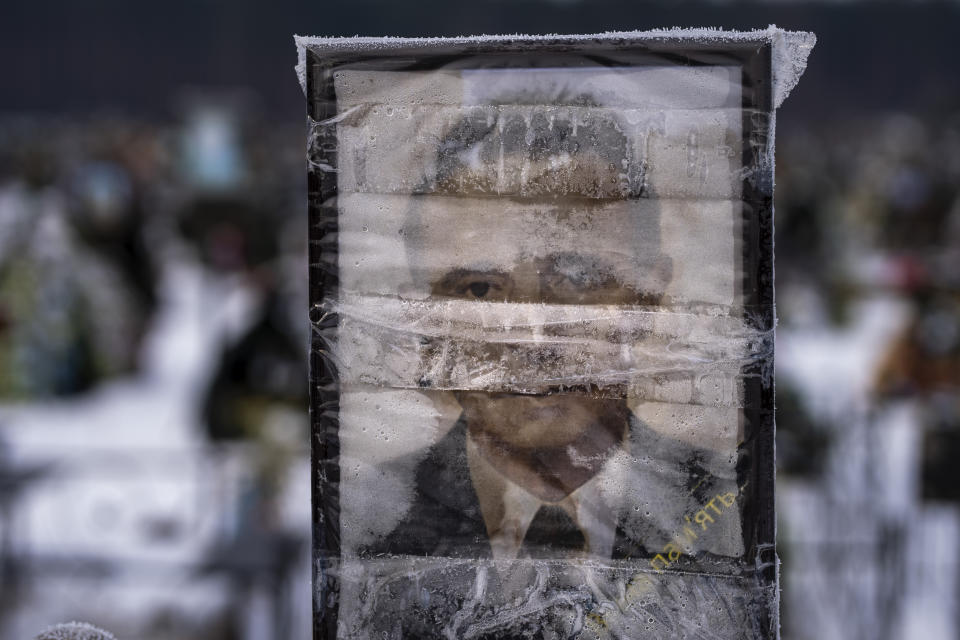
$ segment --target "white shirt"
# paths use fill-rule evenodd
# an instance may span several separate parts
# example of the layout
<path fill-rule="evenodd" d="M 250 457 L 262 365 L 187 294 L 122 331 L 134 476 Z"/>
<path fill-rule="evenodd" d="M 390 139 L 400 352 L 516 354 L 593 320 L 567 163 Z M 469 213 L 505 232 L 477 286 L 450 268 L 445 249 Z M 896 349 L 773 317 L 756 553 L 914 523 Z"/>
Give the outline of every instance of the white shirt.
<path fill-rule="evenodd" d="M 617 510 L 605 500 L 601 487 L 616 480 L 621 467 L 611 463 L 612 455 L 594 477 L 556 504 L 543 501 L 513 482 L 497 470 L 481 453 L 478 446 L 468 434 L 467 439 L 467 459 L 471 477 L 488 534 L 494 559 L 504 560 L 517 558 L 528 529 L 541 506 L 551 504 L 561 507 L 570 517 L 585 537 L 587 553 L 605 559 L 611 559 L 617 523 Z"/>

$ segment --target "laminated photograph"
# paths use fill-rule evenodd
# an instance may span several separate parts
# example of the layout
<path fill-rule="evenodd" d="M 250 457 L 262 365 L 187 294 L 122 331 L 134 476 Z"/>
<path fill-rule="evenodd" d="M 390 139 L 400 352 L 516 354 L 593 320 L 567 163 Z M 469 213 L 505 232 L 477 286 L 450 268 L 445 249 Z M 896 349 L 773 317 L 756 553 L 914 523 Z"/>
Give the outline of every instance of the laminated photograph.
<path fill-rule="evenodd" d="M 778 637 L 777 559 L 775 555 L 773 409 L 773 126 L 775 109 L 799 79 L 814 38 L 771 28 L 750 33 L 690 30 L 572 36 L 521 36 L 448 39 L 298 38 L 301 77 L 308 102 L 315 639 L 695 638 L 769 639 Z"/>

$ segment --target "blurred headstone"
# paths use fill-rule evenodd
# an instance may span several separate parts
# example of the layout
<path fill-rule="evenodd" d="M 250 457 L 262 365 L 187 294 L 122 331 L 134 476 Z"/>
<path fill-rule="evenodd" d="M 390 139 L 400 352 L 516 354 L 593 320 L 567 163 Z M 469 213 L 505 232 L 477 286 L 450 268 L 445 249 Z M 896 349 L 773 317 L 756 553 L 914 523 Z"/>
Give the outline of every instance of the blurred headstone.
<path fill-rule="evenodd" d="M 108 632 L 86 623 L 74 622 L 70 623 L 57 625 L 36 636 L 35 640 L 116 640 L 114 636 Z"/>

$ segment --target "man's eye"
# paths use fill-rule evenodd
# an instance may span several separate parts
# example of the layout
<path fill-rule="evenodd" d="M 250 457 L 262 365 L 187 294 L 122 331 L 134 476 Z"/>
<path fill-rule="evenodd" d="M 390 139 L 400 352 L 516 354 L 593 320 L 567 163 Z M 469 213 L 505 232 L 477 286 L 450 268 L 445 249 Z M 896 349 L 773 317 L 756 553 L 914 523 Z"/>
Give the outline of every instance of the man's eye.
<path fill-rule="evenodd" d="M 581 271 L 572 271 L 564 274 L 564 279 L 570 284 L 575 287 L 585 287 L 590 280 L 588 275 L 585 271 L 579 270 Z"/>
<path fill-rule="evenodd" d="M 469 284 L 468 289 L 472 295 L 478 298 L 484 297 L 488 292 L 490 288 L 490 283 L 485 281 L 477 281 Z"/>
<path fill-rule="evenodd" d="M 512 289 L 512 282 L 507 274 L 458 270 L 448 274 L 432 285 L 432 292 L 436 294 L 473 300 L 504 300 L 508 298 Z"/>
<path fill-rule="evenodd" d="M 460 280 L 455 289 L 455 295 L 469 299 L 485 300 L 498 299 L 505 297 L 507 284 L 503 279 L 496 276 L 478 275 L 474 276 L 469 276 Z"/>

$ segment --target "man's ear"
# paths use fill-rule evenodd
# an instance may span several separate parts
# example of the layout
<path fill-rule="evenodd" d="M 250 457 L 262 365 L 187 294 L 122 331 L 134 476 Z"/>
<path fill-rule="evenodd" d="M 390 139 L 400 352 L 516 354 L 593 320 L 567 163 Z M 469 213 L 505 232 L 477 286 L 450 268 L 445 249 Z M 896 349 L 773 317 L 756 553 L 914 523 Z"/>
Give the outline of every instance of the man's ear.
<path fill-rule="evenodd" d="M 672 281 L 673 269 L 673 262 L 671 257 L 661 253 L 654 262 L 652 272 L 653 283 L 658 291 L 662 294 L 665 294 L 668 287 Z"/>

